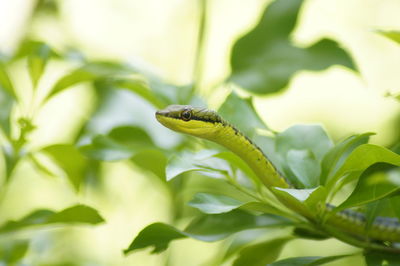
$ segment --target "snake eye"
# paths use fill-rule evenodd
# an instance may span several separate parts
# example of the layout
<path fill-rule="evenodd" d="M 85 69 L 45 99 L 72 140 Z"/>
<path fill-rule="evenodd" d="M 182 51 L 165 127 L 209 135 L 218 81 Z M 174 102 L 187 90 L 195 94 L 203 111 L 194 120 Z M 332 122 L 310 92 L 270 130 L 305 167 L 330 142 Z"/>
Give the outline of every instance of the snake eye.
<path fill-rule="evenodd" d="M 189 110 L 184 110 L 181 114 L 181 119 L 185 121 L 189 121 L 190 120 L 192 116 L 192 112 Z"/>

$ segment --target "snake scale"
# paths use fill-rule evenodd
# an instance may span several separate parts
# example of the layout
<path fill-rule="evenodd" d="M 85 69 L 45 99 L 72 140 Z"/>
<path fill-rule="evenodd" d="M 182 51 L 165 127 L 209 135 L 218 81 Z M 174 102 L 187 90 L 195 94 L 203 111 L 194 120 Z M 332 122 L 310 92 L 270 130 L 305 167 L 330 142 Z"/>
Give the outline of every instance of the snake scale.
<path fill-rule="evenodd" d="M 215 111 L 204 108 L 198 108 L 186 105 L 170 105 L 164 109 L 156 112 L 156 119 L 164 126 L 174 131 L 187 134 L 214 142 L 226 147 L 245 161 L 267 188 L 273 187 L 288 188 L 294 188 L 290 184 L 280 173 L 258 146 L 236 128 L 224 119 Z M 367 241 L 378 241 L 387 245 L 387 241 L 392 245 L 397 242 L 400 242 L 400 224 L 397 218 L 383 217 L 377 217 L 367 231 L 366 229 L 367 221 L 365 214 L 350 209 L 337 212 L 333 211 L 334 205 L 326 204 L 325 211 L 330 214 L 324 224 L 342 232 L 352 235 L 353 237 Z"/>

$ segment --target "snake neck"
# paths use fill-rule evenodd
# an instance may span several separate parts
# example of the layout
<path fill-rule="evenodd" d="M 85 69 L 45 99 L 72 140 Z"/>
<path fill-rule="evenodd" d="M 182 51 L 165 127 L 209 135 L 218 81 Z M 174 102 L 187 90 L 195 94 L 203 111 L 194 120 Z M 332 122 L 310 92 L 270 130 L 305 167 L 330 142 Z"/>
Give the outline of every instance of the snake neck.
<path fill-rule="evenodd" d="M 227 148 L 237 155 L 249 165 L 249 166 L 267 187 L 275 186 L 276 187 L 288 188 L 289 184 L 270 161 L 260 148 L 237 129 L 226 121 L 222 121 L 216 125 L 218 127 L 214 133 L 203 137 L 207 139 L 215 142 Z"/>

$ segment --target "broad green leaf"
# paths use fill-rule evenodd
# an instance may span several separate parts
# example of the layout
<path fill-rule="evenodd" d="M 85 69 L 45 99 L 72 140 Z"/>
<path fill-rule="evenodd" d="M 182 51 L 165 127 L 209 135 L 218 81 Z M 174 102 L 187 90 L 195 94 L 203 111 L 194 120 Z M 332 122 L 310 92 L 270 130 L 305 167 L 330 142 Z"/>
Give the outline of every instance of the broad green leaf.
<path fill-rule="evenodd" d="M 71 183 L 77 191 L 78 190 L 82 181 L 84 180 L 88 164 L 88 159 L 85 158 L 74 145 L 64 144 L 59 144 L 55 145 L 49 146 L 41 150 L 46 153 L 56 162 L 59 167 L 63 169 Z"/>
<path fill-rule="evenodd" d="M 16 263 L 20 262 L 22 260 L 26 253 L 28 249 L 29 245 L 29 241 L 27 240 L 21 240 L 13 241 L 9 240 L 4 243 L 0 244 L 0 264 L 3 265 L 17 265 Z"/>
<path fill-rule="evenodd" d="M 204 213 L 211 214 L 215 214 L 228 212 L 237 208 L 243 205 L 244 203 L 233 198 L 222 195 L 211 194 L 205 193 L 197 193 L 194 197 L 188 204 L 193 207 L 198 209 Z"/>
<path fill-rule="evenodd" d="M 261 184 L 260 180 L 249 166 L 239 157 L 235 154 L 231 152 L 222 152 L 215 154 L 213 157 L 223 159 L 228 162 L 231 166 L 237 169 L 240 169 L 243 173 L 257 184 Z"/>
<path fill-rule="evenodd" d="M 4 132 L 8 136 L 10 136 L 10 119 L 12 108 L 14 104 L 17 99 L 12 83 L 9 77 L 4 64 L 0 62 L 0 127 Z"/>
<path fill-rule="evenodd" d="M 216 178 L 222 178 L 226 176 L 230 171 L 230 167 L 228 163 L 221 159 L 212 157 L 218 152 L 210 150 L 204 150 L 194 153 L 186 151 L 178 155 L 173 155 L 168 162 L 166 170 L 166 174 L 167 182 L 178 176 L 182 174 L 194 171 L 198 171 L 205 175 Z"/>
<path fill-rule="evenodd" d="M 399 170 L 395 169 L 387 172 L 378 172 L 371 174 L 362 174 L 354 190 L 350 196 L 341 204 L 337 208 L 337 210 L 341 210 L 352 207 L 361 205 L 378 200 L 393 194 L 394 193 L 399 190 L 400 178 L 400 174 Z"/>
<path fill-rule="evenodd" d="M 367 233 L 369 229 L 370 229 L 373 224 L 373 223 L 375 220 L 375 218 L 383 214 L 386 208 L 389 207 L 388 204 L 389 203 L 388 199 L 381 199 L 383 200 L 379 200 L 372 202 L 369 203 L 365 206 L 367 207 L 365 212 L 366 222 L 365 229 Z"/>
<path fill-rule="evenodd" d="M 395 42 L 398 44 L 400 44 L 400 31 L 378 31 L 376 32 Z"/>
<path fill-rule="evenodd" d="M 169 225 L 161 223 L 152 224 L 143 229 L 124 252 L 126 254 L 134 250 L 154 246 L 153 253 L 164 251 L 172 240 L 188 237 L 194 238 L 203 241 L 215 241 L 220 240 L 240 231 L 256 228 L 266 228 L 282 226 L 289 226 L 293 224 L 290 221 L 284 218 L 272 215 L 265 215 L 255 216 L 239 210 L 235 210 L 230 212 L 221 214 L 205 215 L 196 218 L 189 224 L 185 230 L 179 230 Z"/>
<path fill-rule="evenodd" d="M 399 154 L 400 154 L 400 143 L 399 142 L 397 143 L 390 148 L 390 150 L 391 150 L 396 153 Z"/>
<path fill-rule="evenodd" d="M 320 256 L 310 257 L 296 257 L 285 259 L 269 264 L 269 266 L 314 266 L 323 265 L 330 262 L 344 258 L 349 256 L 351 255 L 338 255 L 338 256 L 318 257 Z"/>
<path fill-rule="evenodd" d="M 95 81 L 98 79 L 102 79 L 116 76 L 117 75 L 126 75 L 134 73 L 132 69 L 125 65 L 115 63 L 105 62 L 92 62 L 82 66 L 74 70 L 70 73 L 66 75 L 59 79 L 52 89 L 50 94 L 46 97 L 48 99 L 66 89 L 79 83 L 84 82 Z"/>
<path fill-rule="evenodd" d="M 370 136 L 375 133 L 363 133 L 365 134 L 355 135 L 351 136 L 336 145 L 326 153 L 322 161 L 321 168 L 322 166 L 321 179 L 321 183 L 324 184 L 329 177 L 335 174 L 337 170 L 341 167 L 347 158 L 354 149 L 360 145 L 368 143 Z"/>
<path fill-rule="evenodd" d="M 187 85 L 179 86 L 168 83 L 166 83 L 158 77 L 148 75 L 148 73 L 144 73 L 147 78 L 148 78 L 149 86 L 160 101 L 164 102 L 164 106 L 172 104 L 189 104 L 199 106 L 204 106 L 206 103 L 202 102 L 199 105 L 199 97 L 193 94 L 191 89 L 192 85 Z"/>
<path fill-rule="evenodd" d="M 327 195 L 325 188 L 321 186 L 313 189 L 287 189 L 275 187 L 271 188 L 274 194 L 280 201 L 282 203 L 289 208 L 306 217 L 311 219 L 315 218 L 319 209 L 319 203 L 324 202 Z"/>
<path fill-rule="evenodd" d="M 135 154 L 131 159 L 131 161 L 135 163 L 138 166 L 145 170 L 149 171 L 153 173 L 162 180 L 165 181 L 166 179 L 166 175 L 165 171 L 167 164 L 167 158 L 166 156 L 161 150 L 157 149 L 150 149 L 146 150 L 143 150 Z"/>
<path fill-rule="evenodd" d="M 235 266 L 255 266 L 266 265 L 273 262 L 278 258 L 281 251 L 288 241 L 289 241 L 293 238 L 289 238 L 281 238 L 270 240 L 260 243 L 248 246 L 241 250 L 238 257 L 233 264 Z"/>
<path fill-rule="evenodd" d="M 28 59 L 28 68 L 29 72 L 33 85 L 34 89 L 35 89 L 39 80 L 43 73 L 47 63 L 50 58 L 52 54 L 52 50 L 51 49 L 47 44 L 40 42 L 38 42 L 34 50 L 29 54 Z"/>
<path fill-rule="evenodd" d="M 255 129 L 268 129 L 264 123 L 258 115 L 254 109 L 251 98 L 244 99 L 239 97 L 235 92 L 231 92 L 219 109 L 218 113 L 226 120 L 249 137 L 253 137 L 255 133 Z"/>
<path fill-rule="evenodd" d="M 259 239 L 261 239 L 267 235 L 268 235 L 269 231 L 268 229 L 254 229 L 252 230 L 248 230 L 241 232 L 239 232 L 232 237 L 232 240 L 226 250 L 224 256 L 222 260 L 224 262 L 228 259 L 234 255 L 237 255 L 240 250 L 249 245 L 249 243 L 253 243 Z"/>
<path fill-rule="evenodd" d="M 98 213 L 96 209 L 83 205 L 76 205 L 57 212 L 52 211 L 43 209 L 35 211 L 21 219 L 17 221 L 9 221 L 4 224 L 0 226 L 0 234 L 8 233 L 32 227 L 33 226 L 42 226 L 52 224 L 97 224 L 103 222 L 104 220 Z"/>
<path fill-rule="evenodd" d="M 135 149 L 135 148 L 144 147 L 154 147 L 154 144 L 151 138 L 146 131 L 141 128 L 137 127 L 129 126 L 120 126 L 122 127 L 117 127 L 112 129 L 109 133 L 109 137 L 121 144 Z"/>
<path fill-rule="evenodd" d="M 41 41 L 34 40 L 30 39 L 26 39 L 21 42 L 21 44 L 13 57 L 13 61 L 24 57 L 29 57 L 29 56 L 37 54 L 39 56 L 45 57 L 47 53 L 48 52 L 49 52 L 49 56 L 53 57 L 60 58 L 61 56 L 53 50 L 48 47 L 48 45 Z M 49 51 L 45 51 L 48 49 L 50 50 Z M 43 49 L 42 51 L 40 50 Z"/>
<path fill-rule="evenodd" d="M 320 165 L 312 153 L 308 150 L 290 150 L 287 154 L 287 161 L 288 165 L 293 173 L 295 174 L 297 178 L 305 188 L 312 188 L 318 186 L 319 182 L 318 178 L 320 174 L 321 168 L 320 170 Z"/>
<path fill-rule="evenodd" d="M 360 172 L 365 170 L 372 165 L 379 162 L 384 163 L 400 166 L 400 155 L 397 154 L 383 147 L 375 145 L 369 144 L 363 144 L 354 149 L 350 155 L 346 159 L 344 163 L 340 168 L 331 178 L 327 180 L 328 188 L 332 187 L 341 177 L 352 172 Z"/>
<path fill-rule="evenodd" d="M 293 45 L 290 40 L 290 35 L 296 24 L 299 10 L 303 2 L 302 0 L 275 0 L 266 8 L 258 25 L 251 31 L 236 42 L 232 50 L 231 61 L 232 73 L 230 79 L 241 86 L 241 87 L 254 93 L 263 94 L 276 92 L 287 86 L 291 77 L 299 70 L 312 70 L 317 71 L 325 69 L 332 65 L 336 64 L 343 65 L 350 68 L 355 68 L 349 55 L 332 40 L 324 39 L 306 48 L 300 48 Z"/>
<path fill-rule="evenodd" d="M 256 216 L 240 210 L 234 210 L 227 213 L 206 215 L 195 218 L 184 231 L 193 238 L 203 241 L 215 241 L 223 239 L 237 232 L 249 229 L 260 228 L 283 227 L 293 225 L 293 223 L 285 218 L 276 215 L 266 214 Z"/>
<path fill-rule="evenodd" d="M 98 211 L 88 206 L 82 205 L 77 205 L 70 207 L 59 212 L 53 214 L 52 216 L 48 217 L 48 223 L 79 223 L 96 224 L 104 222 L 104 220 L 98 213 Z"/>
<path fill-rule="evenodd" d="M 128 248 L 123 251 L 125 255 L 135 250 L 144 248 L 152 246 L 154 247 L 152 253 L 158 253 L 163 251 L 168 248 L 169 243 L 173 240 L 187 237 L 187 235 L 181 231 L 172 226 L 162 223 L 153 223 L 142 230 L 131 243 Z"/>
<path fill-rule="evenodd" d="M 132 149 L 125 146 L 121 144 L 109 137 L 100 135 L 92 139 L 92 144 L 86 145 L 79 147 L 80 152 L 81 152 L 86 156 L 93 159 L 97 160 L 108 161 L 114 161 L 126 159 L 130 158 L 134 155 L 135 151 Z"/>
<path fill-rule="evenodd" d="M 157 108 L 162 108 L 166 105 L 165 101 L 160 100 L 156 95 L 143 80 L 139 79 L 117 78 L 113 78 L 115 79 L 110 79 L 106 81 L 108 84 L 108 86 L 118 89 L 126 89 L 138 95 Z"/>
<path fill-rule="evenodd" d="M 286 158 L 286 156 L 289 151 L 294 149 L 299 150 L 310 150 L 318 161 L 321 161 L 323 157 L 333 145 L 332 142 L 327 135 L 324 129 L 319 125 L 295 125 L 278 134 L 276 137 L 276 149 L 280 154 Z"/>
<path fill-rule="evenodd" d="M 121 160 L 130 158 L 137 153 L 145 149 L 154 148 L 154 143 L 144 130 L 138 127 L 126 126 L 114 128 L 107 136 L 101 135 L 96 136 L 92 139 L 92 143 L 87 145 L 81 146 L 79 149 L 82 153 L 91 158 L 96 160 L 111 161 Z"/>
<path fill-rule="evenodd" d="M 6 92 L 10 97 L 11 98 L 15 100 L 17 98 L 15 90 L 11 80 L 6 69 L 6 65 L 0 61 L 0 90 L 2 90 Z"/>

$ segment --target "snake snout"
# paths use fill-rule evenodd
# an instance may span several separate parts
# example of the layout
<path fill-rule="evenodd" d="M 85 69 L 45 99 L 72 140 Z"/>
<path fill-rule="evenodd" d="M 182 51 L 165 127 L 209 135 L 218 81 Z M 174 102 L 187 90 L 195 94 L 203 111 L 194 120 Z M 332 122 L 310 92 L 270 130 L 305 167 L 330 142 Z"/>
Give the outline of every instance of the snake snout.
<path fill-rule="evenodd" d="M 158 116 L 167 116 L 168 112 L 164 110 L 159 110 L 157 111 L 156 111 L 155 115 Z"/>

